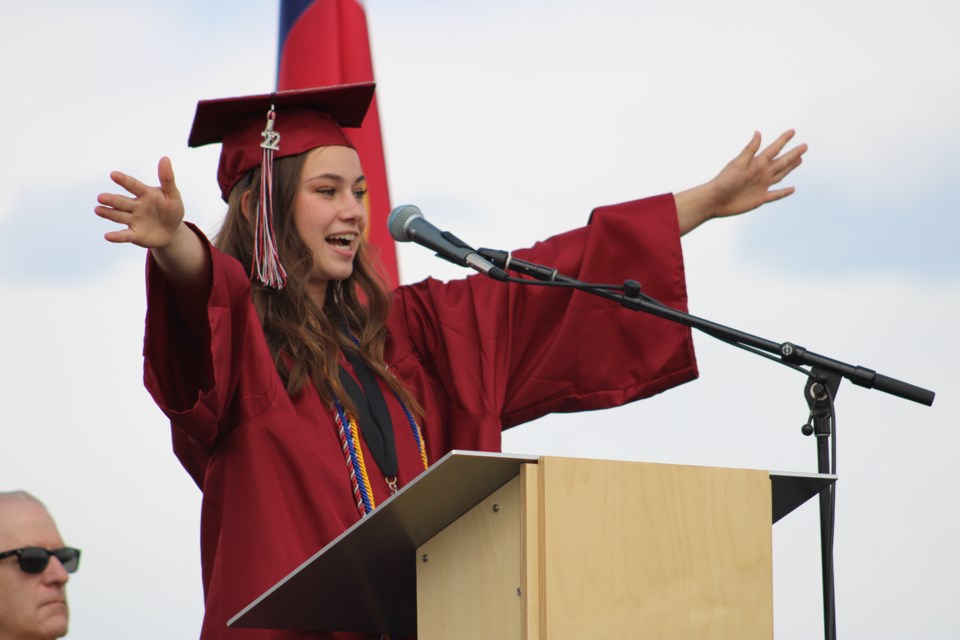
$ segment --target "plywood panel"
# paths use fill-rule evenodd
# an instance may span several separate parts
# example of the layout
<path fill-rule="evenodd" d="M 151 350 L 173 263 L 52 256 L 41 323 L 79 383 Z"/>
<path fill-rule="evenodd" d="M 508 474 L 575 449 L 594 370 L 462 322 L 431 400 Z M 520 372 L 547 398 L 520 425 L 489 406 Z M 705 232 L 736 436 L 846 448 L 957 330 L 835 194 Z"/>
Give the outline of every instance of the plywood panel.
<path fill-rule="evenodd" d="M 418 639 L 423 640 L 447 640 L 454 638 L 466 640 L 521 639 L 521 478 L 517 476 L 419 548 L 417 554 L 417 589 Z"/>
<path fill-rule="evenodd" d="M 541 515 L 543 636 L 555 640 L 591 638 L 733 638 L 741 640 L 772 639 L 771 498 L 768 472 L 654 464 L 555 458 L 543 458 L 538 466 L 541 479 Z"/>

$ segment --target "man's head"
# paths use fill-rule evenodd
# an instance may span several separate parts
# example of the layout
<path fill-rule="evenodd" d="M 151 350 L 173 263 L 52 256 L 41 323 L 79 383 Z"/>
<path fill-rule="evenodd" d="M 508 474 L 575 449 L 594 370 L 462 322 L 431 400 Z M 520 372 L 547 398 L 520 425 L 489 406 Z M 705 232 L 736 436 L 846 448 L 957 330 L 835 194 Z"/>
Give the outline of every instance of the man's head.
<path fill-rule="evenodd" d="M 0 560 L 0 640 L 49 640 L 66 635 L 68 626 L 68 607 L 66 601 L 65 585 L 70 577 L 57 556 L 50 556 L 43 570 L 36 573 L 28 573 L 22 569 L 20 556 L 13 554 Z M 52 518 L 42 503 L 25 491 L 0 493 L 0 553 L 28 547 L 37 547 L 51 551 L 63 549 L 64 543 Z"/>

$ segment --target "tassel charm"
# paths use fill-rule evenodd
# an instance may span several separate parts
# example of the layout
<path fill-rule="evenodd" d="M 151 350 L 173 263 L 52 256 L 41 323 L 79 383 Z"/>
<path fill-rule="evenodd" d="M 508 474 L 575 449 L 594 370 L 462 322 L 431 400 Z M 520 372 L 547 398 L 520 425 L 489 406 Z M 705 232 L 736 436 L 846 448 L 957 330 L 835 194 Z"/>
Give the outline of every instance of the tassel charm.
<path fill-rule="evenodd" d="M 259 198 L 255 223 L 254 252 L 251 278 L 256 277 L 263 285 L 278 289 L 284 288 L 286 281 L 286 273 L 280 261 L 273 224 L 273 166 L 274 152 L 279 150 L 280 135 L 274 128 L 276 114 L 272 107 L 267 116 L 266 127 L 262 133 L 263 141 L 260 146 L 263 150 L 261 168 L 261 177 Z"/>

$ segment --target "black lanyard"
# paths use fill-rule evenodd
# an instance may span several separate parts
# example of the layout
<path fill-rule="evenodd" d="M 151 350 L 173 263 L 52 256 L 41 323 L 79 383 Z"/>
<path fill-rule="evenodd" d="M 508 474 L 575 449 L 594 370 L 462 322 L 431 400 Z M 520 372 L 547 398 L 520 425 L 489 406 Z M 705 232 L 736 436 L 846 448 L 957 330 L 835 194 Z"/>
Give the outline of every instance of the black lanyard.
<path fill-rule="evenodd" d="M 383 475 L 388 478 L 397 476 L 398 467 L 392 422 L 385 398 L 373 374 L 357 353 L 345 351 L 344 355 L 352 367 L 360 384 L 341 366 L 339 372 L 341 384 L 351 399 L 359 414 L 356 418 L 365 441 Z"/>

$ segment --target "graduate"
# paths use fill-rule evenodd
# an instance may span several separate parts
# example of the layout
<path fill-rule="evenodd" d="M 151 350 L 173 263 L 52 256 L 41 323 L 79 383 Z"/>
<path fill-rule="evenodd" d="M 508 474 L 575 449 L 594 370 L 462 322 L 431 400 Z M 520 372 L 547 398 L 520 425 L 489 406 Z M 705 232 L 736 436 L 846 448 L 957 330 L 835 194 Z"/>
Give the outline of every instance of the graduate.
<path fill-rule="evenodd" d="M 122 227 L 104 234 L 109 243 L 132 243 L 147 249 L 147 309 L 144 355 L 144 383 L 171 424 L 174 453 L 202 491 L 201 555 L 205 605 L 202 640 L 357 638 L 368 636 L 227 628 L 227 620 L 452 449 L 499 451 L 502 430 L 547 414 L 610 408 L 661 392 L 698 376 L 689 328 L 624 309 L 605 299 L 565 289 L 504 284 L 478 274 L 447 283 L 431 280 L 386 291 L 364 235 L 367 219 L 363 166 L 346 130 L 360 126 L 373 95 L 372 83 L 199 102 L 189 145 L 222 144 L 217 178 L 228 212 L 212 244 L 186 216 L 169 158 L 159 160 L 157 187 L 117 171 L 109 176 L 126 194 L 99 194 L 96 214 Z M 735 215 L 792 194 L 793 188 L 773 188 L 800 164 L 806 145 L 784 150 L 794 133 L 788 130 L 762 151 L 759 133 L 713 180 L 688 190 L 595 209 L 584 226 L 546 240 L 515 255 L 585 282 L 618 282 L 629 276 L 642 282 L 645 294 L 684 312 L 687 304 L 680 237 L 711 218 Z"/>

